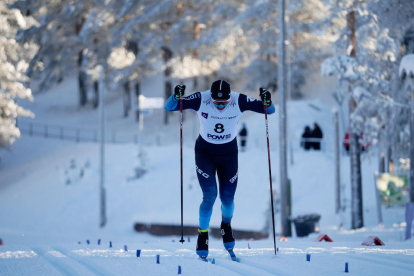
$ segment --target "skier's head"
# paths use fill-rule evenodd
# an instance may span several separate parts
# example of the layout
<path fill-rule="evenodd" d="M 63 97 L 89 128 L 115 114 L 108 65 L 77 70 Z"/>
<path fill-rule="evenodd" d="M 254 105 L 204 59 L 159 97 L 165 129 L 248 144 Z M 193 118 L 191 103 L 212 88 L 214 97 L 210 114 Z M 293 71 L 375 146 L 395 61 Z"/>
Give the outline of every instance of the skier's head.
<path fill-rule="evenodd" d="M 218 80 L 214 82 L 213 81 L 210 91 L 211 97 L 215 106 L 218 108 L 216 109 L 222 110 L 228 105 L 230 98 L 231 90 L 230 85 L 227 81 L 223 80 Z"/>

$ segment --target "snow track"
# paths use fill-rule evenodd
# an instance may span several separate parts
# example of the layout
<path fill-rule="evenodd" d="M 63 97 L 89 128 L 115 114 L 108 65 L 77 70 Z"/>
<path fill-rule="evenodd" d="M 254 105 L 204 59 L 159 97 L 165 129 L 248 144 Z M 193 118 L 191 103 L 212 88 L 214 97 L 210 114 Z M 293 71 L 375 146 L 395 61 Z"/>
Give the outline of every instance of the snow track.
<path fill-rule="evenodd" d="M 260 268 L 245 264 L 236 262 L 229 260 L 219 259 L 217 260 L 216 261 L 216 265 L 220 266 L 227 269 L 237 273 L 241 275 L 252 276 L 256 276 L 254 275 L 261 276 L 268 276 L 275 275 L 277 274 L 270 273 Z"/>
<path fill-rule="evenodd" d="M 106 275 L 110 276 L 115 274 L 111 273 L 87 258 L 83 257 L 80 256 L 60 246 L 55 246 L 54 249 L 59 252 L 69 257 L 73 260 L 77 262 L 85 267 L 91 272 L 96 275 Z M 71 275 L 75 275 L 77 274 L 73 274 Z"/>
<path fill-rule="evenodd" d="M 63 275 L 94 275 L 81 264 L 73 260 L 68 258 L 60 252 L 55 251 L 51 251 L 41 247 L 33 247 L 32 249 L 35 253 L 43 258 Z"/>
<path fill-rule="evenodd" d="M 286 276 L 294 276 L 294 274 L 284 272 L 277 269 L 276 265 L 270 265 L 262 263 L 256 262 L 257 261 L 248 260 L 247 258 L 243 258 L 239 260 L 241 264 L 244 264 L 249 266 L 258 268 L 271 274 L 271 275 Z"/>
<path fill-rule="evenodd" d="M 363 254 L 359 254 L 357 255 L 347 255 L 347 258 L 352 258 L 350 259 L 358 260 L 358 263 L 363 262 L 361 263 L 374 264 L 378 267 L 381 268 L 392 271 L 394 276 L 401 275 L 407 275 L 414 274 L 414 267 L 413 265 L 405 264 L 394 261 L 390 261 L 383 259 L 385 258 L 372 257 L 364 256 Z"/>

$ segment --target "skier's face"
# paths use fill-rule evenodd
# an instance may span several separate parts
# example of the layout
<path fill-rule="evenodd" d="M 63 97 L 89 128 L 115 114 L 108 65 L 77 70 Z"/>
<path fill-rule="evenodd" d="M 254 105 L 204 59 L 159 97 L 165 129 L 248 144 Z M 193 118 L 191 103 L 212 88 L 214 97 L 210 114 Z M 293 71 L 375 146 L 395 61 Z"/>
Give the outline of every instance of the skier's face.
<path fill-rule="evenodd" d="M 229 101 L 230 100 L 214 100 L 213 98 L 213 102 L 216 107 L 218 110 L 222 110 L 228 105 Z"/>

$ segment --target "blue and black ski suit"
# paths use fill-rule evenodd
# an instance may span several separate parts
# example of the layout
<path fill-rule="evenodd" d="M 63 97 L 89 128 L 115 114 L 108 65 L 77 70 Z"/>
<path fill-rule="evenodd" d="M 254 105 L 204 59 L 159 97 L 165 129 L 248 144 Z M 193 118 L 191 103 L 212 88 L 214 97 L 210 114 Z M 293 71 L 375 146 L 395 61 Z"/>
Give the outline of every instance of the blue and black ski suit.
<path fill-rule="evenodd" d="M 203 230 L 208 230 L 213 208 L 218 192 L 221 200 L 222 221 L 225 223 L 230 223 L 233 216 L 234 208 L 234 197 L 237 185 L 238 175 L 238 149 L 236 136 L 238 130 L 230 134 L 223 133 L 223 126 L 234 118 L 238 120 L 240 116 L 226 116 L 226 109 L 216 114 L 213 105 L 208 112 L 208 106 L 211 100 L 209 91 L 204 92 L 197 92 L 187 97 L 183 98 L 183 110 L 192 109 L 198 113 L 200 121 L 200 134 L 195 143 L 195 156 L 196 172 L 201 189 L 203 193 L 203 200 L 200 206 L 199 213 L 199 227 Z M 251 111 L 264 114 L 264 107 L 262 102 L 232 91 L 231 93 L 233 101 L 229 105 L 240 114 L 246 111 Z M 165 104 L 165 109 L 169 111 L 176 111 L 180 110 L 179 101 L 172 95 Z M 203 125 L 208 124 L 209 120 L 216 120 L 212 123 L 215 128 L 215 132 L 203 129 Z M 275 108 L 273 104 L 267 108 L 268 114 L 275 113 Z M 216 173 L 219 181 L 219 190 L 217 190 Z M 238 121 L 232 123 L 237 125 Z M 222 141 L 227 138 L 229 141 Z"/>

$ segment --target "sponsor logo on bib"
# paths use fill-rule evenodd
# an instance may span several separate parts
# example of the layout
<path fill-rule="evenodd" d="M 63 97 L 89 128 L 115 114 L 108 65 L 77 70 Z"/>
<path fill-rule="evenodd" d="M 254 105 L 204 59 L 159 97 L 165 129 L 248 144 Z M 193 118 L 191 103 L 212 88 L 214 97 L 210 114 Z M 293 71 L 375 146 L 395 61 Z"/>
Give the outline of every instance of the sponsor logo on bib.
<path fill-rule="evenodd" d="M 201 112 L 203 113 L 201 113 L 202 117 L 205 117 L 203 118 L 208 119 L 208 113 Z"/>
<path fill-rule="evenodd" d="M 221 135 L 207 134 L 207 136 L 209 139 L 216 140 L 226 140 L 231 138 L 231 134 Z"/>

